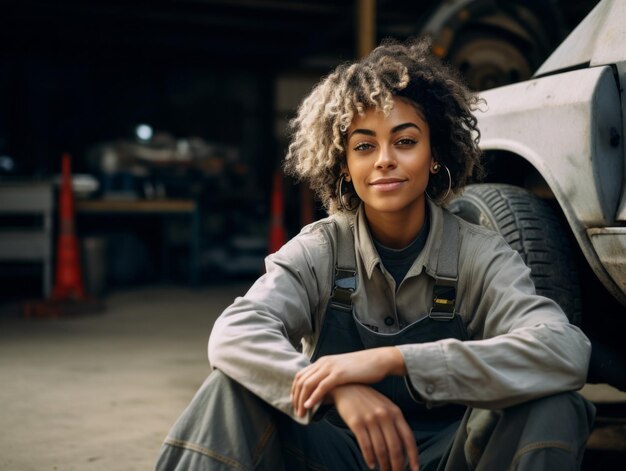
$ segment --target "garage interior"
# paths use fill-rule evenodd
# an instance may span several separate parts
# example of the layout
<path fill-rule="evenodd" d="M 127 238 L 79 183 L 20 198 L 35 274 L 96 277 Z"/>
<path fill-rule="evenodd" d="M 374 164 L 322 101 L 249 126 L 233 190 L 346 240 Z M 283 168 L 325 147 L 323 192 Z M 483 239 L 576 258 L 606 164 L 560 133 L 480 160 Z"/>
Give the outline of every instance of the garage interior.
<path fill-rule="evenodd" d="M 443 14 L 439 2 L 411 2 L 404 0 L 315 1 L 262 0 L 102 1 L 4 1 L 0 21 L 0 241 L 0 353 L 0 421 L 6 426 L 0 442 L 0 470 L 122 470 L 151 468 L 163 437 L 209 372 L 205 346 L 215 317 L 237 296 L 242 294 L 263 269 L 263 258 L 271 249 L 272 218 L 277 213 L 271 199 L 279 195 L 282 226 L 287 236 L 294 236 L 302 225 L 324 214 L 307 190 L 279 175 L 288 136 L 286 126 L 302 98 L 323 75 L 342 62 L 364 54 L 383 38 L 405 39 L 429 31 L 438 54 L 458 67 L 475 90 L 528 78 L 556 45 L 597 2 L 525 2 L 525 11 L 499 1 L 446 2 L 451 5 L 472 4 Z M 584 469 L 611 468 L 626 455 L 626 394 L 605 385 L 588 385 L 584 391 L 602 410 L 602 419 L 589 444 Z M 61 217 L 62 155 L 70 155 L 73 216 L 82 284 L 88 302 L 45 305 L 55 290 Z M 496 11 L 521 21 L 529 11 L 553 26 L 528 37 L 499 36 Z M 495 60 L 485 63 L 475 51 L 493 44 Z"/>

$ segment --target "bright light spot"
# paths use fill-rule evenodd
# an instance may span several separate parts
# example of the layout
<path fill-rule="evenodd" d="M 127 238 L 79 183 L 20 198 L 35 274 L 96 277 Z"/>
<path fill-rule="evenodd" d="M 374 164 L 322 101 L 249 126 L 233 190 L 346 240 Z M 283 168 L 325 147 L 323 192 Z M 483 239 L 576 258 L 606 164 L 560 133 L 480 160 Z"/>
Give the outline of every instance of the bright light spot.
<path fill-rule="evenodd" d="M 147 141 L 151 139 L 153 134 L 153 130 L 151 126 L 144 124 L 138 125 L 135 131 L 138 138 L 142 140 Z"/>
<path fill-rule="evenodd" d="M 9 172 L 13 171 L 15 168 L 15 163 L 12 157 L 6 155 L 2 155 L 1 157 L 0 155 L 0 170 L 4 171 Z"/>

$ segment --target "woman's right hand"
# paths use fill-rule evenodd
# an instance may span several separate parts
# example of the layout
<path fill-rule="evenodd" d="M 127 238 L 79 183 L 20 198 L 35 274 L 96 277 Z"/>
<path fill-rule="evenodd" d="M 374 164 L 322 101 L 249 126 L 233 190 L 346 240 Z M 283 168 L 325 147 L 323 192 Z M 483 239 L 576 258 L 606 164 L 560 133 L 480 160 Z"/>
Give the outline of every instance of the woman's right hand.
<path fill-rule="evenodd" d="M 411 471 L 419 471 L 418 451 L 413 434 L 400 409 L 389 399 L 368 385 L 358 384 L 347 384 L 336 387 L 328 394 L 342 419 L 355 435 L 367 465 L 373 469 L 377 463 L 381 471 L 403 471 L 405 464 L 405 455 L 408 459 Z"/>

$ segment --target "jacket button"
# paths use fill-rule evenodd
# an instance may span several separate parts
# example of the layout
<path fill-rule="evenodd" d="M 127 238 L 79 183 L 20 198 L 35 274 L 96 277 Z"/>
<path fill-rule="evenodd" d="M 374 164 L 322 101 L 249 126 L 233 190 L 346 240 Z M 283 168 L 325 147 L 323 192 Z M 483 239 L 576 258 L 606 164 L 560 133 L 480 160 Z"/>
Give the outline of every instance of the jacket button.
<path fill-rule="evenodd" d="M 392 317 L 388 316 L 389 317 L 386 317 L 384 321 L 387 326 L 389 326 L 393 325 L 395 321 L 394 320 Z"/>
<path fill-rule="evenodd" d="M 435 388 L 434 387 L 433 385 L 429 385 L 426 387 L 426 391 L 428 394 L 432 394 L 433 393 Z"/>

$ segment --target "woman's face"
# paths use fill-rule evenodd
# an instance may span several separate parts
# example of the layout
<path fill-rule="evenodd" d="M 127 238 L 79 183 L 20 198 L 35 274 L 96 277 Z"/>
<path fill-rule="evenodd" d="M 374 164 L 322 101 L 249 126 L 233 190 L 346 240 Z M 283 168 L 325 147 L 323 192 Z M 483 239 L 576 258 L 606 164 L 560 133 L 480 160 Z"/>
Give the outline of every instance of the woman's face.
<path fill-rule="evenodd" d="M 382 111 L 370 107 L 363 116 L 356 115 L 347 131 L 347 167 L 346 172 L 363 204 L 368 218 L 395 214 L 409 216 L 415 211 L 423 211 L 425 206 L 424 197 L 432 162 L 429 126 L 417 111 L 416 107 L 407 100 L 396 98 L 390 114 L 386 118 Z"/>

